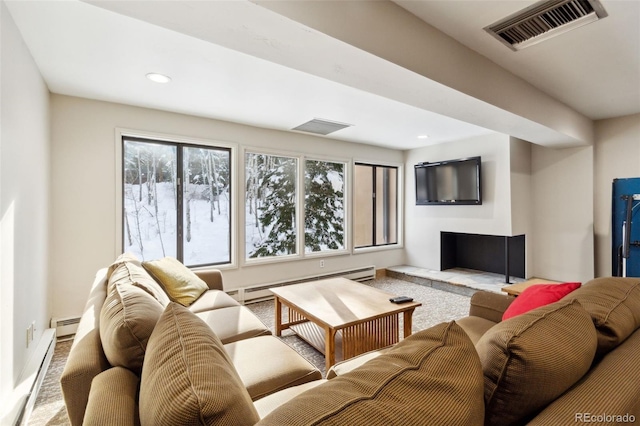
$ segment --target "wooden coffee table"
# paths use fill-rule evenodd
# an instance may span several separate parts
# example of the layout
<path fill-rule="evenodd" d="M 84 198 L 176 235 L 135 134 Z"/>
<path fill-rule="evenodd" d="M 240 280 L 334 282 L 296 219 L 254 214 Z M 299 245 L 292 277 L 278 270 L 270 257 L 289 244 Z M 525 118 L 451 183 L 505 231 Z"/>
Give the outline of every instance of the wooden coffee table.
<path fill-rule="evenodd" d="M 404 331 L 403 338 L 412 334 L 412 315 L 416 307 L 421 306 L 418 302 L 395 304 L 388 301 L 394 295 L 357 282 L 342 278 L 334 278 L 270 289 L 275 294 L 275 323 L 276 335 L 280 337 L 283 330 L 290 329 L 325 355 L 327 370 L 339 360 L 347 359 L 372 350 L 379 349 L 397 343 L 400 339 L 399 315 L 403 314 Z M 287 308 L 287 322 L 283 322 L 283 306 Z"/>

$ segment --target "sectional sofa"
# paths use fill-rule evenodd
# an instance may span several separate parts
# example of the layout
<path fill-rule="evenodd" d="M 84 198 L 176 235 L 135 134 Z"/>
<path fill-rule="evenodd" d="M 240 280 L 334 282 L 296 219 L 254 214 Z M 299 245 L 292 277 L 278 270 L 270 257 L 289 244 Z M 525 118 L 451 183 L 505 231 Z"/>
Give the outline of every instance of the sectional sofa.
<path fill-rule="evenodd" d="M 124 408 L 130 403 L 137 405 L 137 396 L 128 399 L 129 393 L 123 388 L 133 380 L 137 384 L 129 390 L 134 393 L 138 391 L 137 383 L 144 369 L 149 339 L 165 309 L 173 304 L 184 308 L 194 320 L 204 324 L 207 331 L 215 335 L 232 366 L 233 373 L 239 377 L 251 401 L 289 387 L 322 379 L 321 372 L 287 345 L 271 334 L 270 330 L 247 308 L 241 305 L 223 291 L 222 275 L 216 270 L 194 273 L 172 258 L 143 263 L 130 254 L 124 254 L 111 265 L 98 271 L 91 289 L 60 381 L 68 415 L 72 425 L 103 423 L 109 419 L 109 424 L 135 424 L 137 420 L 137 407 L 134 416 Z M 180 344 L 191 349 L 191 343 L 181 340 L 178 336 L 162 345 L 158 350 L 178 349 Z M 116 398 L 112 406 L 105 402 L 110 398 Z M 119 420 L 118 414 L 125 416 Z"/>
<path fill-rule="evenodd" d="M 543 424 L 548 425 L 640 420 L 640 279 L 598 278 L 559 300 L 502 321 L 503 312 L 515 301 L 512 297 L 480 291 L 471 298 L 470 316 L 419 331 L 391 348 L 359 356 L 335 365 L 323 380 L 319 371 L 273 335 L 252 313 L 222 292 L 222 277 L 216 270 L 199 275 L 206 284 L 190 294 L 189 285 L 166 285 L 177 277 L 163 272 L 167 265 L 144 265 L 126 256 L 100 271 L 93 287 L 61 380 L 66 405 L 72 424 L 136 424 L 331 425 Z"/>

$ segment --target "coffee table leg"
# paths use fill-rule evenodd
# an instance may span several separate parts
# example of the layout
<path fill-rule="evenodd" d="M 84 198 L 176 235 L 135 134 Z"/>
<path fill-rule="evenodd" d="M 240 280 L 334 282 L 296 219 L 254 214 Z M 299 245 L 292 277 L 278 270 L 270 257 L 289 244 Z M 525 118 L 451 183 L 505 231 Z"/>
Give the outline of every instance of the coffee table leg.
<path fill-rule="evenodd" d="M 404 311 L 403 315 L 404 315 L 403 319 L 404 327 L 404 339 L 412 334 L 412 315 L 414 311 L 414 309 Z"/>
<path fill-rule="evenodd" d="M 282 330 L 282 304 L 279 298 L 277 296 L 274 298 L 275 302 L 275 328 L 276 336 L 281 336 Z"/>
<path fill-rule="evenodd" d="M 325 352 L 326 370 L 328 371 L 335 363 L 335 340 L 336 330 L 327 326 L 325 329 Z"/>

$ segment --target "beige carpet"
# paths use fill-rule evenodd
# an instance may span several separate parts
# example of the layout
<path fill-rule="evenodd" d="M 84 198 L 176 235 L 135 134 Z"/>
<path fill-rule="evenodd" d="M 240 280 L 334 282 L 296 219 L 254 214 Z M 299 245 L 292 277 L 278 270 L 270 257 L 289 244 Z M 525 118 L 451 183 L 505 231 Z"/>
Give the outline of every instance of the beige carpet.
<path fill-rule="evenodd" d="M 366 282 L 370 285 L 396 295 L 407 295 L 422 303 L 422 307 L 417 308 L 413 316 L 413 332 L 425 329 L 441 322 L 453 320 L 467 315 L 469 307 L 469 297 L 447 292 L 416 284 L 391 278 L 382 278 Z M 52 362 L 44 381 L 28 424 L 33 425 L 69 425 L 59 385 L 59 379 L 65 363 L 72 341 L 57 342 Z M 316 350 L 289 332 L 285 332 L 282 339 L 318 368 L 325 374 L 325 364 L 324 357 Z M 274 323 L 273 300 L 246 305 L 274 332 Z"/>

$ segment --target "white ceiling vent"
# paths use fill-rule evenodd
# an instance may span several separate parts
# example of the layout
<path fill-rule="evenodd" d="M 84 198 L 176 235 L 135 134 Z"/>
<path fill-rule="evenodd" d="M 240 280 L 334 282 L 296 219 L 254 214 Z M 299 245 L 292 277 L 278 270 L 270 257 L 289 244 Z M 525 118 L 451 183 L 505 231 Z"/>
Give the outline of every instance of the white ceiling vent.
<path fill-rule="evenodd" d="M 545 0 L 484 28 L 488 32 L 514 51 L 520 50 L 586 24 L 594 22 L 607 16 L 606 12 L 598 0 Z"/>
<path fill-rule="evenodd" d="M 316 118 L 298 126 L 292 129 L 293 130 L 317 134 L 322 135 L 327 135 L 336 131 L 352 126 L 351 124 L 341 123 L 333 121 L 322 119 L 318 119 Z"/>

